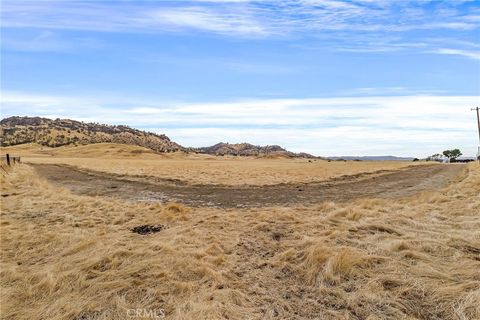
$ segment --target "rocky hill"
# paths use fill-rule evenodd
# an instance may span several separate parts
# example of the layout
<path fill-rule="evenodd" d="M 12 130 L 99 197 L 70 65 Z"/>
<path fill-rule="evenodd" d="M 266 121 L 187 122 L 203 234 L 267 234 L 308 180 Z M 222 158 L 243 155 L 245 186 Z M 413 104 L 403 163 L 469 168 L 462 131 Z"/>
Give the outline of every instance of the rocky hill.
<path fill-rule="evenodd" d="M 145 147 L 153 150 L 157 152 L 170 152 L 184 150 L 182 146 L 170 140 L 167 136 L 138 130 L 122 125 L 116 126 L 106 125 L 95 123 L 87 123 L 66 119 L 59 119 L 53 120 L 45 118 L 35 117 L 11 117 L 0 120 L 0 142 L 1 146 L 9 146 L 27 143 L 37 143 L 44 146 L 55 147 L 66 145 L 83 145 L 95 143 L 116 143 L 134 145 Z"/>
<path fill-rule="evenodd" d="M 281 147 L 277 145 L 258 146 L 247 143 L 230 144 L 222 142 L 209 147 L 193 148 L 189 150 L 199 153 L 208 154 L 220 156 L 230 155 L 237 156 L 274 156 L 295 157 L 316 158 L 310 154 L 302 153 L 295 153 L 288 151 Z"/>
<path fill-rule="evenodd" d="M 29 143 L 36 143 L 44 146 L 53 147 L 68 145 L 85 145 L 97 143 L 117 143 L 145 147 L 157 152 L 166 152 L 183 151 L 222 156 L 228 155 L 237 156 L 280 157 L 291 157 L 314 158 L 314 156 L 304 153 L 295 153 L 288 151 L 277 145 L 259 146 L 246 143 L 233 144 L 221 143 L 208 147 L 196 148 L 185 148 L 170 140 L 167 136 L 139 130 L 122 125 L 113 126 L 95 123 L 88 123 L 67 119 L 52 119 L 37 117 L 21 117 L 15 116 L 0 120 L 0 145 L 4 147 Z"/>

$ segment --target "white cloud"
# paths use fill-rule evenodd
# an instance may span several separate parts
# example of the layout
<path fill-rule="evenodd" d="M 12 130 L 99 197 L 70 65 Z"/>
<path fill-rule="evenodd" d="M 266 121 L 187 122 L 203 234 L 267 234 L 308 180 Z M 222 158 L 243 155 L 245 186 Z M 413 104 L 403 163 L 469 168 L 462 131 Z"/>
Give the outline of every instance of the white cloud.
<path fill-rule="evenodd" d="M 269 33 L 261 24 L 253 20 L 252 18 L 245 14 L 227 11 L 221 12 L 211 9 L 199 7 L 182 7 L 180 8 L 159 9 L 149 15 L 152 19 L 160 24 L 172 27 L 186 28 L 190 28 L 224 34 L 233 34 L 247 36 L 261 36 Z"/>
<path fill-rule="evenodd" d="M 447 55 L 456 55 L 465 57 L 470 58 L 476 60 L 480 60 L 480 51 L 471 51 L 455 49 L 441 48 L 434 51 L 434 53 L 435 53 Z"/>
<path fill-rule="evenodd" d="M 31 27 L 57 29 L 70 29 L 131 32 L 157 32 L 187 29 L 197 29 L 203 31 L 240 36 L 262 36 L 273 35 L 280 36 L 293 33 L 329 30 L 374 31 L 393 31 L 398 32 L 422 29 L 444 29 L 467 30 L 479 27 L 478 15 L 474 12 L 467 14 L 446 8 L 451 14 L 445 15 L 428 12 L 428 1 L 377 1 L 317 0 L 250 1 L 232 0 L 147 2 L 141 5 L 126 1 L 113 5 L 100 1 L 95 2 L 81 1 L 35 1 L 4 0 L 2 8 L 2 27 Z M 453 0 L 448 6 L 453 7 L 462 3 Z"/>
<path fill-rule="evenodd" d="M 140 5 L 128 0 L 116 3 L 100 1 L 73 1 L 51 0 L 39 1 L 3 0 L 1 14 L 2 28 L 16 28 L 39 29 L 37 35 L 32 37 L 3 35 L 3 47 L 19 51 L 72 51 L 81 48 L 94 48 L 101 45 L 92 38 L 68 39 L 63 38 L 51 30 L 72 30 L 133 33 L 179 33 L 201 32 L 229 37 L 246 38 L 293 38 L 306 36 L 318 39 L 319 45 L 308 43 L 316 49 L 364 53 L 385 53 L 397 51 L 411 51 L 420 53 L 457 55 L 478 60 L 478 52 L 463 44 L 458 39 L 465 38 L 465 32 L 470 32 L 480 28 L 480 10 L 476 10 L 466 1 L 450 1 L 432 7 L 428 1 L 390 0 L 285 0 L 281 1 L 265 0 L 260 1 L 234 0 L 148 1 Z M 413 31 L 434 32 L 445 29 L 458 34 L 445 40 L 450 48 L 444 48 L 434 41 L 411 36 Z M 285 73 L 280 70 L 251 68 L 258 73 Z M 232 64 L 231 69 L 244 70 L 247 66 L 236 66 Z M 460 10 L 462 4 L 470 7 Z"/>
<path fill-rule="evenodd" d="M 182 33 L 199 32 L 237 38 L 293 38 L 306 36 L 318 39 L 322 49 L 351 52 L 380 53 L 399 51 L 410 51 L 433 54 L 455 54 L 468 58 L 477 59 L 477 54 L 459 42 L 458 35 L 446 39 L 450 48 L 444 49 L 437 44 L 421 38 L 411 36 L 413 31 L 433 32 L 444 30 L 461 33 L 460 38 L 464 37 L 465 32 L 474 31 L 480 27 L 480 10 L 476 10 L 466 1 L 449 1 L 433 6 L 428 1 L 392 0 L 287 0 L 280 1 L 266 0 L 249 1 L 240 0 L 147 1 L 140 5 L 128 0 L 116 3 L 100 1 L 73 1 L 51 0 L 40 1 L 4 0 L 2 4 L 2 28 L 22 28 L 48 30 L 72 30 L 133 33 Z M 74 41 L 51 36 L 46 39 L 17 39 L 13 37 L 4 37 L 3 47 L 24 51 L 68 51 L 73 49 L 99 46 L 93 39 L 78 39 Z M 283 73 L 276 70 L 266 70 L 265 73 Z M 383 40 L 393 36 L 394 40 Z M 469 7 L 460 9 L 461 4 Z M 364 41 L 368 36 L 372 40 Z"/>
<path fill-rule="evenodd" d="M 449 147 L 459 147 L 467 154 L 474 154 L 477 142 L 475 117 L 470 110 L 471 106 L 480 104 L 480 96 L 438 96 L 432 95 L 339 97 L 308 99 L 280 99 L 248 100 L 218 103 L 179 103 L 159 104 L 154 102 L 123 99 L 119 100 L 78 97 L 57 97 L 6 92 L 1 97 L 3 116 L 21 115 L 69 118 L 92 122 L 107 121 L 111 124 L 125 124 L 167 134 L 175 141 L 188 146 L 203 146 L 220 142 L 249 142 L 257 144 L 278 144 L 294 151 L 303 151 L 321 155 L 339 155 L 352 154 L 363 155 L 386 154 L 426 156 Z M 105 106 L 118 104 L 115 108 Z"/>

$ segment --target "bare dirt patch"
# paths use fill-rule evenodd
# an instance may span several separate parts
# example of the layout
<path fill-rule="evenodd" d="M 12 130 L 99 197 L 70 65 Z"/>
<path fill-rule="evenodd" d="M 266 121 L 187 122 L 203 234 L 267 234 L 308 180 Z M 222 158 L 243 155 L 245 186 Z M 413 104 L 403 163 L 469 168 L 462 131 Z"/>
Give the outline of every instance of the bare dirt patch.
<path fill-rule="evenodd" d="M 35 164 L 34 166 L 38 174 L 55 184 L 66 188 L 75 194 L 95 196 L 106 196 L 135 201 L 169 202 L 173 201 L 196 207 L 219 207 L 224 208 L 235 207 L 289 206 L 308 205 L 328 201 L 342 202 L 360 198 L 394 198 L 408 196 L 426 190 L 434 189 L 444 186 L 458 175 L 466 166 L 461 164 L 414 166 L 406 169 L 394 171 L 385 171 L 341 177 L 323 182 L 267 185 L 263 186 L 234 186 L 199 184 L 195 185 L 172 179 L 166 179 L 137 176 L 129 177 L 106 173 L 80 169 L 64 165 L 42 164 Z"/>

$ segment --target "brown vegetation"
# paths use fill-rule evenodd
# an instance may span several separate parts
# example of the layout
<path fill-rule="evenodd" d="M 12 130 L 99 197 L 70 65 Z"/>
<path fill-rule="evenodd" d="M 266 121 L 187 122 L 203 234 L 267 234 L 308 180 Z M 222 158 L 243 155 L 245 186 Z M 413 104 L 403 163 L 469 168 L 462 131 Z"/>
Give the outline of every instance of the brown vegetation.
<path fill-rule="evenodd" d="M 0 120 L 0 146 L 5 147 L 26 144 L 36 144 L 49 147 L 73 146 L 106 143 L 123 144 L 151 149 L 156 152 L 166 152 L 181 151 L 222 156 L 286 157 L 301 158 L 316 158 L 310 154 L 290 152 L 276 145 L 268 146 L 259 146 L 246 143 L 233 144 L 221 143 L 208 147 L 198 148 L 185 148 L 172 141 L 166 136 L 134 129 L 124 125 L 108 125 L 96 123 L 88 123 L 67 119 L 52 119 L 36 117 L 22 117 L 14 116 Z"/>
<path fill-rule="evenodd" d="M 158 152 L 169 152 L 183 150 L 181 146 L 171 141 L 167 136 L 138 130 L 123 125 L 117 126 L 113 126 L 95 123 L 87 123 L 66 119 L 59 119 L 53 120 L 45 118 L 35 117 L 11 117 L 0 120 L 0 126 L 1 146 L 7 146 L 31 143 L 36 143 L 44 146 L 53 147 L 57 147 L 67 145 L 81 145 L 99 143 L 115 143 L 140 146 L 145 147 Z"/>
<path fill-rule="evenodd" d="M 288 151 L 281 147 L 277 145 L 272 145 L 262 146 L 254 145 L 247 143 L 239 143 L 235 144 L 225 143 L 219 143 L 209 147 L 191 148 L 191 150 L 198 153 L 209 154 L 219 156 L 224 156 L 228 155 L 233 156 L 245 156 L 268 157 L 292 157 L 313 158 L 317 158 L 312 155 L 305 153 L 296 153 Z"/>
<path fill-rule="evenodd" d="M 221 157 L 199 154 L 187 154 L 179 152 L 165 154 L 157 154 L 148 149 L 136 146 L 103 143 L 75 147 L 67 146 L 52 148 L 31 144 L 2 148 L 2 153 L 9 153 L 22 156 L 24 161 L 37 164 L 41 163 L 52 164 L 65 164 L 84 169 L 121 175 L 144 176 L 155 178 L 175 179 L 194 184 L 251 185 L 272 185 L 280 183 L 303 183 L 323 181 L 342 176 L 376 172 L 382 170 L 394 170 L 406 168 L 413 165 L 422 165 L 426 163 L 417 163 L 398 161 L 346 161 L 337 161 L 311 160 L 299 158 L 285 158 L 275 159 L 227 156 Z"/>
<path fill-rule="evenodd" d="M 76 168 L 71 166 L 52 164 L 33 164 L 36 173 L 56 186 L 63 187 L 78 195 L 103 196 L 118 198 L 122 200 L 141 201 L 179 202 L 191 206 L 202 206 L 227 208 L 281 206 L 303 206 L 317 204 L 323 201 L 347 202 L 360 198 L 395 198 L 408 196 L 423 191 L 443 187 L 464 170 L 465 165 L 437 165 L 413 166 L 402 170 L 382 171 L 345 176 L 312 183 L 285 183 L 270 185 L 248 185 L 234 186 L 230 185 L 192 184 L 169 178 L 162 178 L 140 175 L 134 176 L 126 174 L 121 175 Z"/>
<path fill-rule="evenodd" d="M 28 165 L 17 166 L 2 176 L 1 249 L 1 312 L 4 319 L 128 319 L 127 310 L 133 308 L 164 309 L 167 319 L 418 319 L 480 319 L 480 240 L 480 166 L 472 163 L 460 177 L 447 188 L 395 200 L 365 199 L 343 204 L 328 202 L 309 207 L 242 209 L 187 208 L 179 204 L 161 205 L 73 195 L 38 178 Z M 142 235 L 131 232 L 132 228 L 143 225 L 165 225 L 158 233 Z"/>

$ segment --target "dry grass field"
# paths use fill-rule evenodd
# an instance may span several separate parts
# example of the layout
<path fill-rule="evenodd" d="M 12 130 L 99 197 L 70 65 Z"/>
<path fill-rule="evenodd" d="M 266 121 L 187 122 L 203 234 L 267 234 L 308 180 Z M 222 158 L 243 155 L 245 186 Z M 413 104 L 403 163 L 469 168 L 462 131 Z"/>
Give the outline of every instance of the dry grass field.
<path fill-rule="evenodd" d="M 1 318 L 7 319 L 132 319 L 131 309 L 159 310 L 169 319 L 480 319 L 480 165 L 472 162 L 449 185 L 394 199 L 363 198 L 345 202 L 324 201 L 309 206 L 237 208 L 190 207 L 176 203 L 137 202 L 114 197 L 79 195 L 41 178 L 29 164 L 16 165 L 1 176 L 2 202 L 0 227 L 1 241 Z M 155 175 L 205 183 L 240 184 L 268 184 L 326 179 L 335 176 L 404 168 L 405 163 L 309 162 L 305 160 L 267 159 L 196 159 L 170 155 L 157 160 L 158 155 L 146 153 L 137 165 L 125 156 L 120 160 L 111 158 L 93 159 L 40 154 L 26 159 L 32 162 L 59 162 L 100 171 Z M 146 235 L 131 232 L 132 228 L 146 224 L 164 226 L 160 232 Z M 145 172 L 132 171 L 136 167 L 146 167 Z M 144 314 L 144 320 L 153 318 Z"/>
<path fill-rule="evenodd" d="M 373 162 L 352 162 L 315 160 L 282 158 L 278 159 L 231 157 L 218 157 L 207 155 L 175 153 L 159 154 L 154 153 L 150 150 L 141 147 L 113 144 L 96 144 L 76 147 L 69 146 L 56 148 L 43 147 L 36 145 L 25 145 L 3 148 L 3 153 L 9 152 L 13 154 L 23 156 L 26 161 L 31 163 L 66 164 L 80 168 L 122 175 L 137 175 L 176 179 L 195 184 L 254 185 L 272 185 L 280 183 L 323 181 L 331 178 L 362 173 L 370 173 L 382 170 L 395 170 L 418 164 L 410 162 L 393 161 Z"/>

